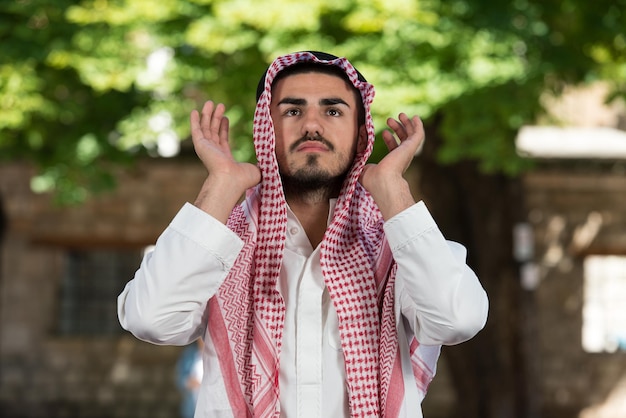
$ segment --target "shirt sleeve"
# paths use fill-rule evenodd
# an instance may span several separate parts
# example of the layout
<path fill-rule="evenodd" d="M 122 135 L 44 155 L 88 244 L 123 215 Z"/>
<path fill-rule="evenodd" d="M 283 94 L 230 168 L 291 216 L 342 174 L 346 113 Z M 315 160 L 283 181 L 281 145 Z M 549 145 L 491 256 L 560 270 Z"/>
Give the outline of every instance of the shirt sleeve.
<path fill-rule="evenodd" d="M 462 245 L 445 239 L 423 202 L 419 202 L 387 221 L 383 226 L 397 266 L 395 296 L 401 312 L 407 319 L 418 341 L 426 345 L 451 345 L 463 342 L 471 338 L 483 328 L 487 320 L 488 306 L 488 298 L 476 275 L 466 264 L 466 250 Z"/>
<path fill-rule="evenodd" d="M 243 245 L 241 239 L 223 224 L 193 205 L 186 203 L 158 239 L 154 249 L 146 254 L 133 279 L 127 284 L 117 300 L 119 318 L 121 326 L 142 340 L 157 344 L 185 345 L 190 343 L 202 335 L 206 324 L 206 306 L 209 300 L 216 292 L 228 273 Z"/>

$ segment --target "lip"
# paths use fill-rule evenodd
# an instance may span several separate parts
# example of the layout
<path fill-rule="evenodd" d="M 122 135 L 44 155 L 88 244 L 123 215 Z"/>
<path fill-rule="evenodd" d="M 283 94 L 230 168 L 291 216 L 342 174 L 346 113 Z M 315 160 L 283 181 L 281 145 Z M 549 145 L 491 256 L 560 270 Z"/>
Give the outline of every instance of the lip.
<path fill-rule="evenodd" d="M 296 148 L 297 153 L 298 152 L 325 152 L 329 150 L 327 146 L 322 143 L 318 141 L 307 141 Z"/>

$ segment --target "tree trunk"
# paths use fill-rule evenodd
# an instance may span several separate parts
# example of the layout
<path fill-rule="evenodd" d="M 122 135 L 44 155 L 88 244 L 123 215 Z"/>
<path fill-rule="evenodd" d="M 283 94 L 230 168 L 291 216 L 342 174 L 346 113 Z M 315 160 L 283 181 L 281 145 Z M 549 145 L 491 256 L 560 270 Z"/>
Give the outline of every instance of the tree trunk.
<path fill-rule="evenodd" d="M 4 323 L 2 320 L 3 306 L 2 301 L 4 294 L 4 285 L 3 281 L 4 273 L 4 268 L 3 264 L 4 258 L 4 240 L 5 234 L 8 228 L 8 221 L 7 216 L 5 212 L 3 198 L 0 193 L 0 324 Z M 3 344 L 2 337 L 2 332 L 0 332 L 0 348 Z M 0 374 L 3 372 L 1 364 L 0 366 Z"/>
<path fill-rule="evenodd" d="M 464 245 L 468 251 L 468 263 L 477 274 L 488 295 L 490 303 L 489 317 L 485 328 L 473 339 L 460 345 L 443 348 L 443 355 L 449 366 L 458 401 L 454 418 L 528 418 L 537 414 L 533 407 L 536 387 L 528 367 L 528 351 L 523 344 L 525 312 L 524 292 L 520 287 L 519 268 L 513 254 L 512 230 L 515 224 L 525 219 L 521 181 L 501 174 L 482 174 L 474 162 L 464 162 L 445 166 L 437 163 L 435 156 L 440 143 L 435 126 L 427 127 L 426 141 L 420 155 L 416 160 L 422 197 L 446 237 Z"/>

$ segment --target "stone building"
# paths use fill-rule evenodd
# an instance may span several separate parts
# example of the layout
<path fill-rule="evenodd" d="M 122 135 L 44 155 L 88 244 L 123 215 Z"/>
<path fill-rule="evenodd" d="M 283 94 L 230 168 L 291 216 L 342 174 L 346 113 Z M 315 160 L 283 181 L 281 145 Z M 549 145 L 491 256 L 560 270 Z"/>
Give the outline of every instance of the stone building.
<path fill-rule="evenodd" d="M 2 246 L 0 296 L 0 416 L 16 418 L 63 417 L 87 417 L 170 418 L 178 416 L 179 395 L 175 382 L 175 367 L 181 347 L 159 347 L 141 342 L 122 330 L 117 319 L 116 297 L 137 268 L 144 249 L 153 243 L 183 202 L 193 199 L 206 174 L 201 165 L 161 160 L 154 163 L 141 164 L 135 169 L 119 177 L 119 185 L 114 194 L 100 196 L 79 207 L 57 207 L 48 196 L 32 194 L 29 183 L 33 171 L 20 163 L 0 166 L 0 189 L 8 223 Z"/>
<path fill-rule="evenodd" d="M 626 416 L 626 167 L 625 162 L 607 161 L 594 165 L 586 164 L 581 167 L 571 167 L 570 163 L 537 171 L 526 177 L 527 203 L 529 211 L 529 222 L 534 232 L 536 246 L 533 261 L 527 273 L 529 292 L 534 292 L 529 316 L 534 322 L 534 334 L 527 335 L 536 351 L 535 381 L 540 384 L 543 417 L 617 418 Z"/>

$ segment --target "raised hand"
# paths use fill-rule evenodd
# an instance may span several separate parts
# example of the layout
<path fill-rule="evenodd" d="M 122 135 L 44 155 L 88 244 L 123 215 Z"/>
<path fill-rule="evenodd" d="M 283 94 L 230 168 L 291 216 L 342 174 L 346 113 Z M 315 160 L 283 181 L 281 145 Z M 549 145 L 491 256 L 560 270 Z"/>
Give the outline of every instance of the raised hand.
<path fill-rule="evenodd" d="M 407 183 L 403 175 L 423 141 L 425 137 L 422 121 L 418 116 L 409 117 L 401 112 L 398 119 L 388 118 L 387 123 L 391 131 L 387 130 L 383 132 L 382 137 L 389 150 L 388 154 L 377 164 L 367 164 L 360 178 L 361 183 L 372 195 L 382 213 L 384 218 L 388 219 L 415 203 Z"/>
<path fill-rule="evenodd" d="M 196 109 L 192 111 L 190 116 L 191 134 L 194 147 L 196 153 L 208 171 L 208 176 L 194 204 L 219 220 L 225 223 L 232 209 L 246 189 L 254 186 L 260 182 L 261 178 L 260 170 L 253 164 L 234 161 L 229 144 L 229 122 L 225 114 L 225 106 L 221 103 L 216 105 L 211 101 L 206 101 L 200 114 Z"/>

